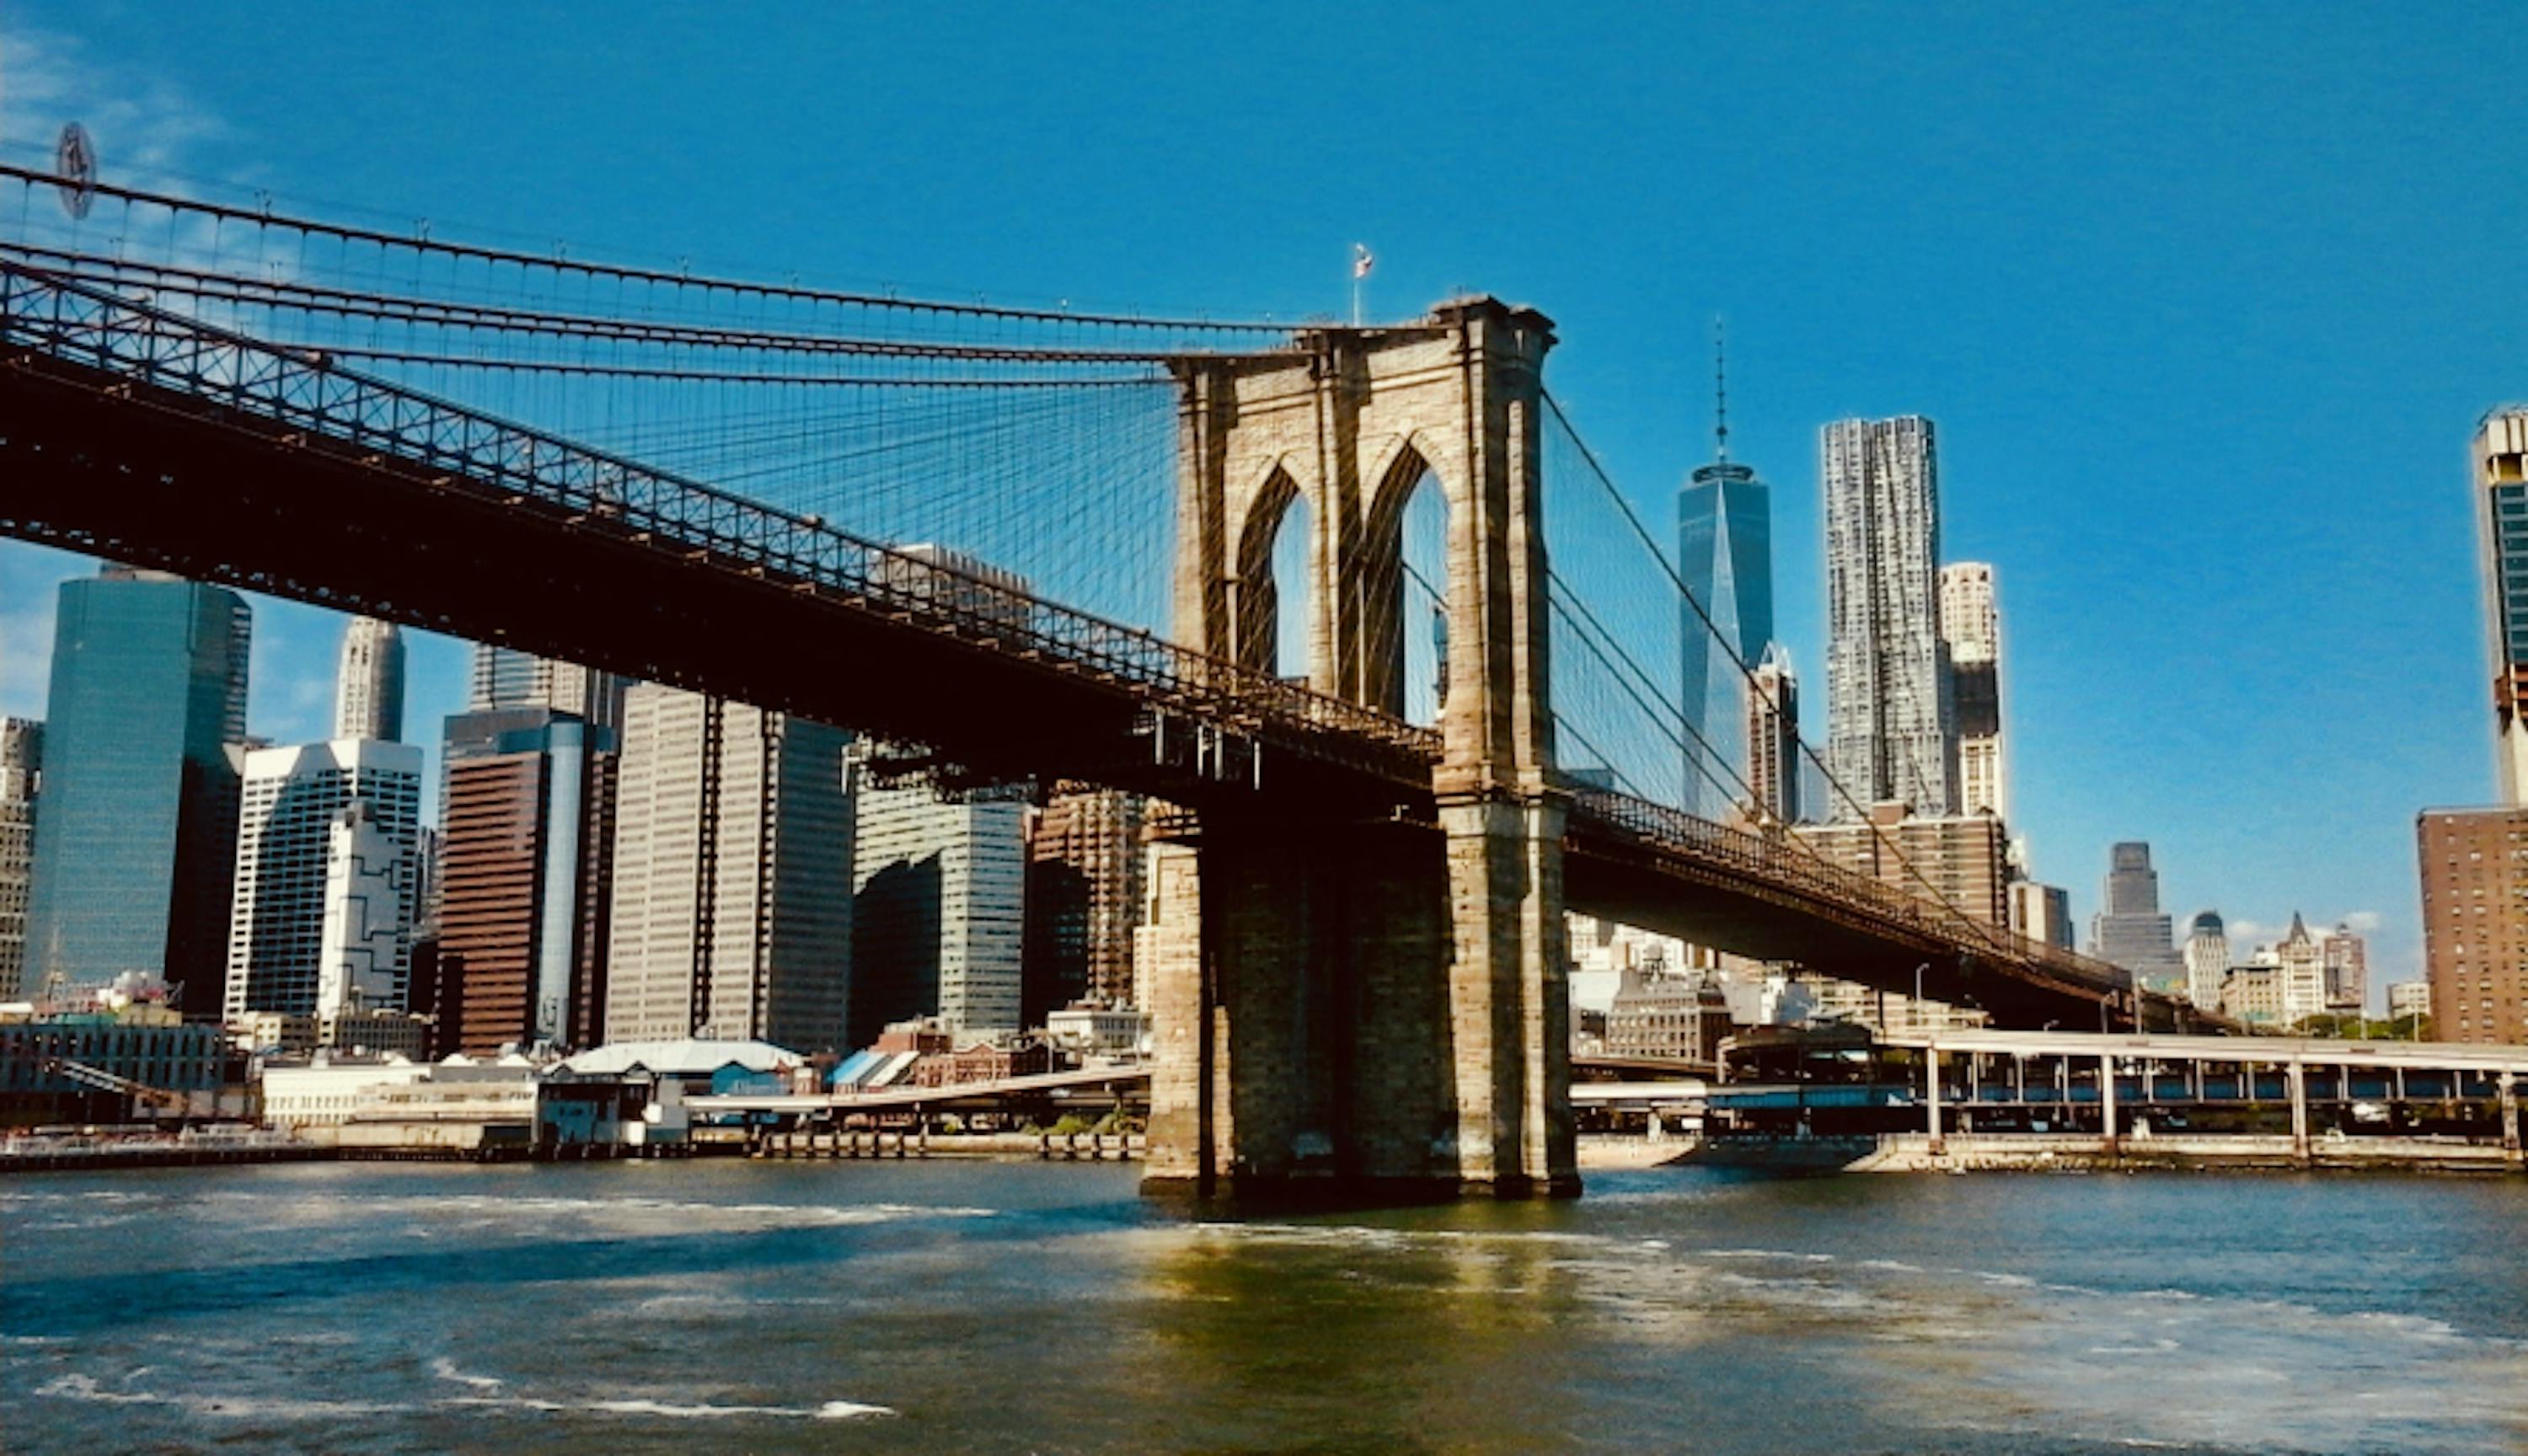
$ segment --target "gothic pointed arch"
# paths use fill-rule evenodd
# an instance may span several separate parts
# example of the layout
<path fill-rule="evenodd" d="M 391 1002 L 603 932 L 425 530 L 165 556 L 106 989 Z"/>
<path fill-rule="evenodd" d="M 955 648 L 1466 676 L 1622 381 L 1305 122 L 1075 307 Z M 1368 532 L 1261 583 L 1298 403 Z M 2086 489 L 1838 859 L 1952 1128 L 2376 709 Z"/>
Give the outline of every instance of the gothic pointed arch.
<path fill-rule="evenodd" d="M 1412 624 L 1445 609 L 1448 589 L 1445 548 L 1419 554 L 1407 548 L 1407 516 L 1412 507 L 1426 499 L 1437 500 L 1444 534 L 1448 494 L 1427 453 L 1410 437 L 1399 440 L 1375 474 L 1349 589 L 1359 611 L 1364 650 L 1363 699 L 1367 704 L 1397 715 L 1435 721 L 1438 699 L 1445 694 L 1445 639 L 1439 628 L 1417 651 Z M 1428 702 L 1416 689 L 1417 683 L 1429 689 Z"/>
<path fill-rule="evenodd" d="M 1229 606 L 1233 658 L 1241 666 L 1273 674 L 1282 670 L 1280 629 L 1282 585 L 1276 577 L 1275 560 L 1285 526 L 1297 505 L 1303 521 L 1309 518 L 1302 494 L 1290 473 L 1277 463 L 1249 498 L 1239 527 Z M 1310 587 L 1305 579 L 1296 586 L 1304 594 Z"/>

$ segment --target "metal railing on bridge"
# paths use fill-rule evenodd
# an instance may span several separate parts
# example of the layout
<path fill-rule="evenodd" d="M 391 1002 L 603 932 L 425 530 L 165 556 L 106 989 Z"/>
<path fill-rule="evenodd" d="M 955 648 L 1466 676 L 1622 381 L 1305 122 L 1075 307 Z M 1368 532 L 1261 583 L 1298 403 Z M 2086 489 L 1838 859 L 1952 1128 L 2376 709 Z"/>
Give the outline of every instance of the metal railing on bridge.
<path fill-rule="evenodd" d="M 0 344 L 227 409 L 281 428 L 288 443 L 332 447 L 378 468 L 400 468 L 548 506 L 576 522 L 595 522 L 747 575 L 829 590 L 919 625 L 1046 660 L 1059 668 L 1128 684 L 1156 704 L 1219 726 L 1314 742 L 1334 757 L 1379 760 L 1399 776 L 1427 783 L 1427 764 L 1439 752 L 1436 732 L 1035 596 L 928 554 L 869 541 L 826 524 L 334 365 L 322 352 L 289 349 L 19 264 L 0 262 Z"/>

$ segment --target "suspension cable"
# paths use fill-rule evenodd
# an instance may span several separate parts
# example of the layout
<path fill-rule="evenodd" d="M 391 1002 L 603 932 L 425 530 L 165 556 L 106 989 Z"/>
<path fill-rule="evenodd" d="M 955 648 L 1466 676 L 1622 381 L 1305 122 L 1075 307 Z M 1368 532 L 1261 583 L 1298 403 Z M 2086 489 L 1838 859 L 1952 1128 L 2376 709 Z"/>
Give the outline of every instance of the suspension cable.
<path fill-rule="evenodd" d="M 1237 321 L 1092 313 L 900 297 L 592 262 L 392 233 L 279 213 L 267 206 L 256 210 L 94 181 L 88 185 L 93 195 L 214 219 L 495 265 L 504 265 L 612 281 L 691 288 L 747 297 L 940 316 L 1159 332 L 1258 334 L 1287 332 L 1289 327 L 1267 321 Z M 58 184 L 58 179 L 47 173 L 0 161 L 0 180 L 15 180 L 29 187 Z"/>

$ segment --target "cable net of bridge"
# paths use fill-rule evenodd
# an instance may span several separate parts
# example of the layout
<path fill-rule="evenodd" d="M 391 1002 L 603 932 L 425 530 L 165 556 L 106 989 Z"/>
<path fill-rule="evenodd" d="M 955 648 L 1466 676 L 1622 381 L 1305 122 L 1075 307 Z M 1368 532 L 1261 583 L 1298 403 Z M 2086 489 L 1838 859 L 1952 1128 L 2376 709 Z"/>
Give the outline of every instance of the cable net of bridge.
<path fill-rule="evenodd" d="M 1168 361 L 1190 352 L 1261 353 L 1287 346 L 1290 325 L 1020 307 L 717 277 L 680 264 L 633 268 L 579 258 L 560 244 L 540 250 L 448 240 L 419 221 L 401 230 L 322 221 L 276 210 L 260 199 L 224 203 L 132 188 L 100 187 L 84 218 L 57 208 L 49 177 L 0 166 L 18 196 L 0 195 L 0 220 L 15 215 L 0 259 L 248 336 L 341 370 L 357 372 L 897 546 L 927 546 L 1027 592 L 1131 627 L 1165 630 L 1173 539 L 1176 410 Z"/>
<path fill-rule="evenodd" d="M 55 209 L 50 178 L 0 164 L 17 192 L 13 233 L 0 200 L 0 269 L 7 269 L 12 335 L 98 367 L 239 401 L 297 426 L 495 478 L 506 488 L 853 592 L 912 598 L 1025 650 L 1065 653 L 1214 718 L 1360 740 L 1388 767 L 1421 762 L 1429 735 L 1376 712 L 1175 648 L 1166 642 L 1175 510 L 1176 396 L 1169 362 L 1193 353 L 1252 355 L 1289 347 L 1290 325 L 1023 308 L 754 282 L 449 241 L 417 227 L 406 234 L 139 189 L 103 187 L 84 218 Z"/>

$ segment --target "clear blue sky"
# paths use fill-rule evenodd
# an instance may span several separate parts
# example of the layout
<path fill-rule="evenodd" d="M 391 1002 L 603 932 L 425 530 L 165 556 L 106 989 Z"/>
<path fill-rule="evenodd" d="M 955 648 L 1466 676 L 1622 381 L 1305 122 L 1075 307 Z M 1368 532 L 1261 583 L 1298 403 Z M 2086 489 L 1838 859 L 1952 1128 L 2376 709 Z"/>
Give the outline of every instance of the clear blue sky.
<path fill-rule="evenodd" d="M 1554 388 L 1647 507 L 1707 450 L 1708 320 L 1730 320 L 1736 451 L 1774 481 L 1781 629 L 1821 698 L 1816 429 L 1836 415 L 1924 412 L 1940 423 L 1947 555 L 1998 563 L 2019 811 L 2038 871 L 2093 910 L 2108 841 L 2150 839 L 2176 913 L 2215 905 L 2238 924 L 2375 915 L 2377 973 L 2410 975 L 2419 958 L 2411 817 L 2422 805 L 2485 801 L 2492 778 L 2464 442 L 2482 409 L 2528 392 L 2528 113 L 2502 99 L 2516 8 L 2334 6 L 1549 7 L 802 8 L 178 6 L 19 2 L 0 15 L 0 144 L 42 140 L 73 115 L 94 130 L 107 166 L 269 187 L 287 204 L 356 204 L 386 218 L 606 253 L 1038 301 L 1299 313 L 1342 309 L 1348 243 L 1375 246 L 1374 311 L 1398 314 L 1464 287 L 1535 303 L 1560 322 Z M 254 729 L 285 740 L 321 733 L 335 625 L 320 612 L 263 606 Z M 0 546 L 0 711 L 39 712 L 51 586 L 76 562 Z M 455 701 L 459 653 L 436 643 L 415 654 L 415 736 Z"/>

